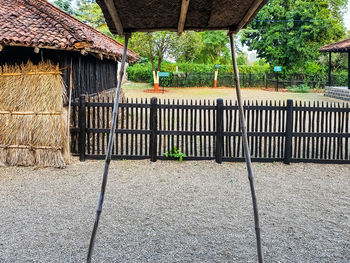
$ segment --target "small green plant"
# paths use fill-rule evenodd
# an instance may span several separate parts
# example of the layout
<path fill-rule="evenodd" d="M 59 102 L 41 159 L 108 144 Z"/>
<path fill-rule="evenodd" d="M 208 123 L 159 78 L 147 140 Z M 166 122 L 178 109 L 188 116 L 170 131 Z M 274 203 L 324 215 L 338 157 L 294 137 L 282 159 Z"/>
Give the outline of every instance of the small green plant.
<path fill-rule="evenodd" d="M 173 149 L 169 152 L 164 153 L 164 156 L 167 158 L 174 158 L 179 160 L 179 162 L 182 162 L 184 158 L 188 157 L 187 156 L 184 152 L 183 154 L 180 150 L 179 151 L 175 145 L 174 149 Z"/>
<path fill-rule="evenodd" d="M 307 84 L 303 84 L 299 86 L 294 85 L 290 87 L 286 88 L 288 89 L 288 91 L 295 93 L 309 93 L 310 89 L 310 88 Z"/>

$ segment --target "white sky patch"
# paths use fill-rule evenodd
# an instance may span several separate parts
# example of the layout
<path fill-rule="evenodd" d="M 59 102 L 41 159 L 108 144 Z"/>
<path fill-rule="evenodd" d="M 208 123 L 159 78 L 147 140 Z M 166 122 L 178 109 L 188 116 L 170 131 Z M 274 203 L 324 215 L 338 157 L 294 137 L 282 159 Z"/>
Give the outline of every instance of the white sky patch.
<path fill-rule="evenodd" d="M 348 3 L 347 11 L 344 16 L 344 23 L 348 30 L 350 30 L 350 0 Z"/>

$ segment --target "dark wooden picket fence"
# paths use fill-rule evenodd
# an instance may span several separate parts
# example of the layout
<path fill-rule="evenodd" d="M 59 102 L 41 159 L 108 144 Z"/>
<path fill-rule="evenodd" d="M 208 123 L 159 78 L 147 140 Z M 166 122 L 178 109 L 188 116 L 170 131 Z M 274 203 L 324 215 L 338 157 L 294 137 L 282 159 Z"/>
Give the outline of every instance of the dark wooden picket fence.
<path fill-rule="evenodd" d="M 112 156 L 113 159 L 150 159 L 154 162 L 158 159 L 167 159 L 164 154 L 172 151 L 176 148 L 187 155 L 186 160 L 215 160 L 219 163 L 226 161 L 244 162 L 244 153 L 242 144 L 237 102 L 219 100 L 215 101 L 195 101 L 191 100 L 171 101 L 161 101 L 154 98 L 150 100 L 127 100 L 120 104 L 120 111 Z M 295 162 L 342 163 L 350 163 L 350 109 L 348 104 L 312 103 L 294 102 L 288 99 L 287 103 L 279 101 L 253 102 L 245 102 L 244 107 L 247 121 L 250 149 L 253 161 L 266 162 L 282 161 L 286 163 Z M 80 160 L 105 158 L 110 128 L 113 105 L 112 101 L 87 101 L 83 95 L 78 102 L 73 102 L 72 119 L 72 152 L 80 156 Z"/>

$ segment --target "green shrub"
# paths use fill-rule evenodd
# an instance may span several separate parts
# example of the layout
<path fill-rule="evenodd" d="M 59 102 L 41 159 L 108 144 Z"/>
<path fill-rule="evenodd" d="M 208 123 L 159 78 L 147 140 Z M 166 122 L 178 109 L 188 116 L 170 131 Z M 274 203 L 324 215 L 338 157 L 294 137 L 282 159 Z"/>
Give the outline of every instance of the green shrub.
<path fill-rule="evenodd" d="M 214 74 L 214 65 L 201 64 L 189 63 L 179 63 L 163 62 L 161 66 L 161 71 L 171 72 L 175 74 L 177 65 L 178 67 L 178 71 L 176 74 L 187 73 L 197 73 Z M 128 67 L 127 70 L 129 80 L 137 82 L 146 82 L 153 83 L 153 76 L 151 63 L 147 62 L 148 63 L 137 63 Z M 251 66 L 245 65 L 239 66 L 240 73 L 245 74 L 259 74 L 263 75 L 270 70 L 270 66 L 267 64 L 262 65 L 258 63 L 253 63 L 255 64 Z M 232 73 L 233 69 L 232 65 L 221 65 L 219 71 L 219 75 L 225 73 Z M 198 84 L 202 83 L 204 81 L 198 80 Z M 202 77 L 206 78 L 204 74 Z M 209 81 L 212 82 L 212 80 Z"/>
<path fill-rule="evenodd" d="M 287 88 L 290 92 L 297 93 L 308 93 L 310 91 L 310 87 L 308 85 L 304 84 L 303 84 L 299 86 L 294 85 L 290 87 L 287 87 Z"/>
<path fill-rule="evenodd" d="M 164 156 L 167 158 L 171 158 L 178 159 L 179 162 L 182 162 L 184 158 L 188 157 L 187 156 L 184 152 L 183 154 L 180 150 L 179 151 L 175 145 L 174 149 L 171 150 L 171 152 L 168 152 L 164 153 Z"/>
<path fill-rule="evenodd" d="M 348 73 L 346 71 L 342 71 L 340 72 L 332 73 L 332 86 L 347 86 L 348 84 Z"/>

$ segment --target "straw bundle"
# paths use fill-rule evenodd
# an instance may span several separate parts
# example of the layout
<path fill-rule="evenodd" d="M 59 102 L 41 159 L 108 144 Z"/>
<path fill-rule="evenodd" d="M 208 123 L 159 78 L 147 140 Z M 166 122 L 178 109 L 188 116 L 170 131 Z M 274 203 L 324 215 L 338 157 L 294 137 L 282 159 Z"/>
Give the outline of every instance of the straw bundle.
<path fill-rule="evenodd" d="M 49 166 L 63 168 L 69 160 L 70 155 L 69 150 L 69 140 L 67 134 L 67 118 L 63 110 L 63 101 L 66 97 L 64 84 L 58 67 L 47 62 L 34 65 L 30 62 L 17 66 L 10 66 L 4 65 L 0 70 L 0 165 L 38 166 L 45 167 Z"/>

